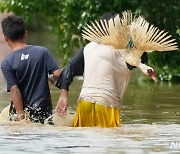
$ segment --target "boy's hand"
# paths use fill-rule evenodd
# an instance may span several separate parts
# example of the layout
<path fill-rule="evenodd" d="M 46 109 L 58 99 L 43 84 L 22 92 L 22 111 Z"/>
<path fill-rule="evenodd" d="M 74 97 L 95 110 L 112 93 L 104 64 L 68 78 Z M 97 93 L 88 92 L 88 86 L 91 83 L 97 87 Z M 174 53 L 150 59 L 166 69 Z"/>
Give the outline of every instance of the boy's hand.
<path fill-rule="evenodd" d="M 18 120 L 20 121 L 25 119 L 25 114 L 22 110 L 22 112 L 18 113 Z"/>

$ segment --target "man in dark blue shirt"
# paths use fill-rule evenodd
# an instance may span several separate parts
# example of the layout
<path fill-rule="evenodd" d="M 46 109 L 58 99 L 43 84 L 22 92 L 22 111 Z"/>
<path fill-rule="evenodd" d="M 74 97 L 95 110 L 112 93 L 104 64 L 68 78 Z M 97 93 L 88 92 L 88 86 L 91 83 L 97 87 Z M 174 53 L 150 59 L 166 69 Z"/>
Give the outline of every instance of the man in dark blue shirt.
<path fill-rule="evenodd" d="M 18 113 L 18 120 L 21 120 L 25 118 L 24 114 L 25 110 L 29 112 L 30 116 L 30 120 L 36 122 L 44 123 L 44 121 L 48 116 L 52 114 L 52 105 L 50 93 L 48 83 L 48 74 L 53 74 L 54 80 L 57 80 L 61 72 L 61 71 L 47 49 L 43 47 L 39 46 L 27 45 L 25 41 L 27 34 L 26 28 L 24 22 L 20 17 L 14 16 L 9 16 L 3 20 L 1 24 L 4 36 L 4 38 L 10 47 L 12 48 L 13 52 L 6 57 L 1 64 L 1 68 L 4 76 L 7 82 L 7 91 L 11 92 L 11 96 L 12 102 L 10 109 L 10 115 Z"/>

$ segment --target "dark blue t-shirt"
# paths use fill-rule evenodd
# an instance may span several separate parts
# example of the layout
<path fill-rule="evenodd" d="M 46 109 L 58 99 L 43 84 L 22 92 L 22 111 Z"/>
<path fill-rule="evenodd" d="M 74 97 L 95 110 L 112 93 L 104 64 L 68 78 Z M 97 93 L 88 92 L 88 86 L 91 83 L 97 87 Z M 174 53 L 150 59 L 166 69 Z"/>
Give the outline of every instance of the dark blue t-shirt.
<path fill-rule="evenodd" d="M 47 49 L 43 47 L 39 46 L 34 46 L 30 45 L 23 48 L 15 51 L 8 55 L 4 60 L 1 65 L 1 68 L 4 76 L 7 82 L 7 91 L 9 92 L 11 87 L 16 84 L 20 90 L 22 97 L 24 107 L 30 107 L 35 108 L 40 105 L 46 106 L 50 111 L 52 109 L 52 105 L 49 88 L 48 83 L 48 73 L 51 74 L 56 70 L 59 68 Z"/>

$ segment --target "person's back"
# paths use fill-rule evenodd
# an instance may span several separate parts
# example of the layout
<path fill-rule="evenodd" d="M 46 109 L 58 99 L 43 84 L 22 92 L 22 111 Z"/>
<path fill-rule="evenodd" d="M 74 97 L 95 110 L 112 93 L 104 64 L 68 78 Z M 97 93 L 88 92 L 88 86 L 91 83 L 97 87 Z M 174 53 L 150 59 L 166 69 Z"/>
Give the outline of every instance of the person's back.
<path fill-rule="evenodd" d="M 21 92 L 22 98 L 25 105 L 33 108 L 43 102 L 47 105 L 48 105 L 49 110 L 51 110 L 51 100 L 49 91 L 48 80 L 48 71 L 52 72 L 51 68 L 47 68 L 48 66 L 47 61 L 48 63 L 48 59 L 50 56 L 48 51 L 46 48 L 38 46 L 33 46 L 29 45 L 12 53 L 4 59 L 4 60 L 1 65 L 1 67 L 5 75 L 6 75 L 6 70 L 12 69 L 12 73 L 13 71 L 16 79 L 16 81 L 11 81 L 13 82 L 18 82 L 17 84 Z M 9 81 L 14 79 L 13 77 L 8 79 Z M 10 91 L 9 87 L 12 85 L 9 85 L 7 91 Z"/>
<path fill-rule="evenodd" d="M 74 122 L 74 127 L 89 126 L 112 127 L 120 127 L 120 103 L 122 99 L 125 90 L 128 84 L 131 73 L 127 66 L 127 65 L 120 54 L 118 50 L 113 49 L 110 47 L 92 42 L 85 46 L 83 51 L 84 53 L 84 80 L 82 88 L 80 94 L 78 102 L 78 106 L 76 116 Z"/>
<path fill-rule="evenodd" d="M 90 42 L 84 49 L 85 68 L 84 71 L 84 80 L 82 88 L 80 95 L 80 100 L 81 98 L 85 99 L 87 98 L 96 100 L 96 103 L 99 104 L 111 107 L 119 107 L 121 99 L 122 99 L 124 92 L 128 84 L 131 72 L 128 68 L 125 62 L 118 51 L 107 46 L 98 44 L 93 42 Z"/>

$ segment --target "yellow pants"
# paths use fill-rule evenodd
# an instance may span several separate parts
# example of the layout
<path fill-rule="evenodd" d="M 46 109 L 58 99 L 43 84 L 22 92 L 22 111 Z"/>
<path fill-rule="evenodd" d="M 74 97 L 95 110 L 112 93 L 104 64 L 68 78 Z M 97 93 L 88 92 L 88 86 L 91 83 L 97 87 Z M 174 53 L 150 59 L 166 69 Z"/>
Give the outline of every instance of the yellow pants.
<path fill-rule="evenodd" d="M 74 127 L 90 127 L 94 126 L 103 127 L 120 127 L 120 109 L 118 108 L 111 108 L 106 106 L 102 106 L 94 103 L 89 102 L 85 100 L 81 100 L 78 104 L 78 106 L 76 110 L 76 114 L 74 122 Z"/>

